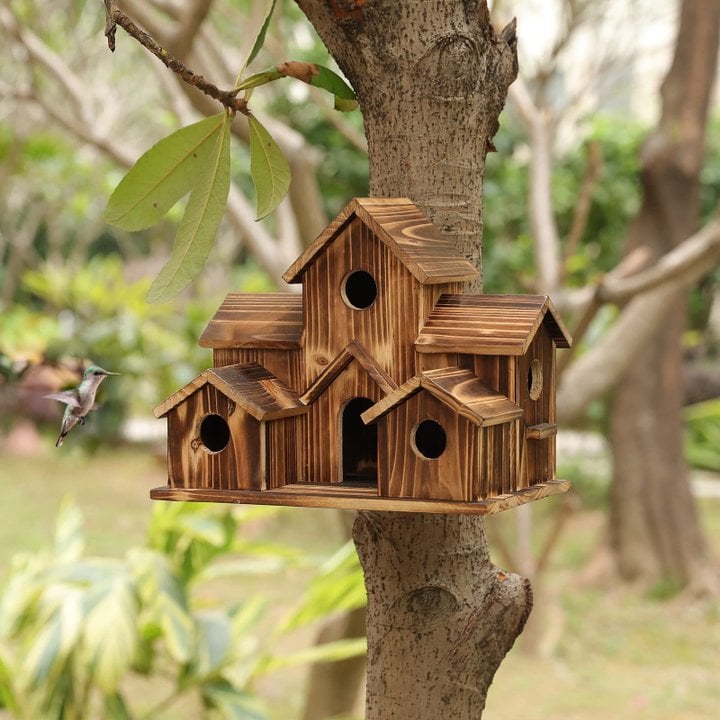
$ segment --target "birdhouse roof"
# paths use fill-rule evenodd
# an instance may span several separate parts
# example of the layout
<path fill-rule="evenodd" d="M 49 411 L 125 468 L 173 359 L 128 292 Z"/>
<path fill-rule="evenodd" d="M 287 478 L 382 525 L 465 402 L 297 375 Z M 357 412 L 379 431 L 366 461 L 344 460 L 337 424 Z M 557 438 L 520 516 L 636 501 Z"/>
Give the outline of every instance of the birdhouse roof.
<path fill-rule="evenodd" d="M 366 424 L 377 420 L 422 389 L 426 390 L 458 413 L 478 426 L 489 426 L 515 420 L 523 415 L 523 410 L 512 402 L 505 396 L 497 392 L 483 382 L 470 371 L 459 367 L 449 367 L 440 369 L 425 371 L 413 377 L 363 413 L 361 417 Z"/>
<path fill-rule="evenodd" d="M 444 237 L 424 214 L 407 198 L 354 198 L 283 275 L 286 282 L 297 283 L 326 247 L 334 241 L 355 217 L 364 223 L 421 284 L 435 284 L 472 280 L 478 276 L 478 270 Z"/>
<path fill-rule="evenodd" d="M 571 338 L 549 298 L 543 295 L 442 295 L 429 315 L 415 342 L 416 349 L 421 352 L 455 352 L 494 355 L 524 355 L 540 327 L 544 324 L 558 347 L 567 348 L 571 346 Z"/>
<path fill-rule="evenodd" d="M 229 293 L 200 337 L 199 343 L 201 347 L 222 348 L 296 349 L 301 346 L 303 329 L 302 298 L 299 294 L 292 293 Z"/>
<path fill-rule="evenodd" d="M 306 409 L 294 391 L 258 363 L 247 363 L 208 369 L 156 407 L 153 412 L 158 417 L 163 417 L 171 410 L 207 384 L 213 386 L 259 421 L 275 419 L 299 414 Z"/>
<path fill-rule="evenodd" d="M 358 342 L 352 341 L 330 362 L 325 370 L 313 383 L 301 397 L 301 401 L 307 405 L 312 404 L 347 366 L 353 359 L 357 360 L 362 367 L 380 388 L 384 393 L 390 393 L 399 386 L 378 364 L 365 348 Z"/>

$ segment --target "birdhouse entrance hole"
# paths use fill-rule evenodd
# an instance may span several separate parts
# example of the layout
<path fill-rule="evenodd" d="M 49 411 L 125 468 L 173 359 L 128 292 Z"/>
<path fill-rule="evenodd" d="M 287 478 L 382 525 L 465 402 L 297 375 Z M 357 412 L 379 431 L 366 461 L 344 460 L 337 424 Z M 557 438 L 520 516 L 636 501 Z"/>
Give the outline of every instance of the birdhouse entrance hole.
<path fill-rule="evenodd" d="M 376 283 L 372 275 L 366 271 L 362 270 L 350 272 L 343 281 L 342 290 L 342 296 L 345 303 L 353 309 L 362 310 L 369 308 L 375 301 L 378 292 Z"/>
<path fill-rule="evenodd" d="M 227 421 L 222 416 L 215 414 L 209 414 L 203 418 L 200 424 L 200 439 L 204 446 L 211 452 L 220 452 L 226 447 L 230 439 L 230 430 Z"/>
<path fill-rule="evenodd" d="M 412 434 L 412 445 L 413 449 L 418 455 L 424 459 L 437 459 L 442 455 L 446 448 L 447 440 L 445 431 L 439 423 L 431 419 L 427 419 L 420 422 L 415 428 Z"/>
<path fill-rule="evenodd" d="M 342 442 L 341 469 L 343 482 L 361 483 L 365 485 L 377 485 L 377 428 L 375 424 L 366 425 L 359 416 L 374 404 L 372 400 L 362 397 L 351 400 L 346 404 L 342 412 L 341 423 Z"/>

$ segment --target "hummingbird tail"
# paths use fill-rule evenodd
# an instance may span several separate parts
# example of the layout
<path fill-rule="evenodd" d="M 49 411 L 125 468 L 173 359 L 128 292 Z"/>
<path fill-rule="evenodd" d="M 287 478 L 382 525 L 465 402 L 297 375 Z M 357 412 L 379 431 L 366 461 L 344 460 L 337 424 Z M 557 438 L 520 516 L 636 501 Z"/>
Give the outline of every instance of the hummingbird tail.
<path fill-rule="evenodd" d="M 67 433 L 65 432 L 61 432 L 56 442 L 56 447 L 60 447 L 63 443 L 65 437 Z"/>

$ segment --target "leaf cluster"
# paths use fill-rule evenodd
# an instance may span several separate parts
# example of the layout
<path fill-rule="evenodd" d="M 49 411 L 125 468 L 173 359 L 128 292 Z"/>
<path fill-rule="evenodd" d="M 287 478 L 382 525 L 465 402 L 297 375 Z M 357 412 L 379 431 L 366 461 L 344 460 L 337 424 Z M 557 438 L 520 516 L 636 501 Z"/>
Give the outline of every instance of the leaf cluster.
<path fill-rule="evenodd" d="M 271 650 L 281 636 L 340 609 L 364 604 L 363 586 L 355 553 L 347 546 L 326 562 L 290 617 L 272 635 L 260 635 L 266 601 L 254 595 L 228 608 L 207 604 L 206 583 L 221 577 L 242 578 L 254 574 L 276 574 L 309 562 L 296 549 L 273 543 L 246 540 L 241 532 L 245 523 L 281 511 L 257 507 L 240 512 L 226 507 L 180 504 L 156 504 L 145 545 L 128 549 L 120 559 L 85 556 L 82 519 L 75 505 L 65 502 L 58 517 L 53 546 L 44 552 L 17 556 L 0 597 L 0 702 L 15 718 L 49 718 L 81 720 L 100 715 L 110 720 L 151 719 L 192 694 L 203 709 L 202 717 L 235 720 L 261 720 L 268 716 L 252 690 L 258 676 L 287 666 L 340 659 L 364 652 L 364 639 L 336 642 L 279 656 Z M 150 700 L 129 691 L 127 681 L 132 676 L 153 678 L 161 694 Z"/>

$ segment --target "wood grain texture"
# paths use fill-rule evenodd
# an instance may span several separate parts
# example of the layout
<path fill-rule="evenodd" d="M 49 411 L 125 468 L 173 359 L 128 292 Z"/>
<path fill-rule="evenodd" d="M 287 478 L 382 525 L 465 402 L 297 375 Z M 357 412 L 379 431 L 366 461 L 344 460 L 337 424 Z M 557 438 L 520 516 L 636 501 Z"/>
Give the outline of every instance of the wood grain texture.
<path fill-rule="evenodd" d="M 442 296 L 428 317 L 415 342 L 418 352 L 454 352 L 481 355 L 522 355 L 526 353 L 532 340 L 541 325 L 546 326 L 557 347 L 570 347 L 570 337 L 548 296 L 516 295 L 468 295 L 454 294 Z"/>
<path fill-rule="evenodd" d="M 259 491 L 266 483 L 266 463 L 261 451 L 261 423 L 237 405 L 212 385 L 206 383 L 202 388 L 168 411 L 168 459 L 169 483 L 171 487 L 207 488 L 229 490 L 245 489 Z M 230 438 L 227 446 L 220 452 L 211 452 L 201 438 L 201 423 L 210 415 L 220 416 L 227 424 Z"/>
<path fill-rule="evenodd" d="M 378 384 L 375 378 L 357 357 L 351 355 L 351 359 L 342 367 L 341 371 L 329 373 L 329 382 L 325 384 L 321 393 L 312 393 L 306 419 L 308 441 L 306 449 L 307 456 L 305 481 L 310 482 L 320 482 L 339 483 L 343 478 L 343 456 L 342 415 L 348 402 L 356 398 L 365 398 L 374 403 L 381 399 L 385 393 L 384 387 Z"/>
<path fill-rule="evenodd" d="M 216 368 L 230 365 L 256 363 L 262 366 L 291 388 L 299 388 L 303 386 L 304 378 L 302 356 L 302 349 L 291 350 L 283 349 L 241 348 L 221 348 L 213 350 L 213 363 Z"/>
<path fill-rule="evenodd" d="M 346 231 L 349 224 L 356 218 L 369 228 L 390 251 L 421 284 L 433 284 L 473 280 L 479 275 L 478 271 L 437 229 L 423 213 L 407 198 L 354 198 L 283 276 L 287 283 L 300 282 L 304 274 L 322 254 L 324 250 Z"/>
<path fill-rule="evenodd" d="M 239 405 L 247 412 L 258 420 L 267 420 L 299 414 L 305 410 L 297 395 L 293 390 L 267 370 L 256 363 L 234 365 L 208 369 L 155 408 L 156 417 L 161 417 L 207 384 L 211 384 L 228 398 Z"/>
<path fill-rule="evenodd" d="M 292 293 L 266 293 L 262 294 L 230 293 L 226 298 L 198 340 L 201 347 L 217 348 L 263 348 L 292 349 L 301 347 L 303 326 L 302 296 Z"/>
<path fill-rule="evenodd" d="M 300 398 L 301 402 L 307 405 L 313 403 L 348 365 L 352 360 L 356 360 L 384 393 L 389 393 L 397 388 L 397 384 L 377 363 L 361 344 L 353 341 L 346 347 L 330 362 L 325 370 L 305 392 Z"/>
<path fill-rule="evenodd" d="M 367 226 L 354 217 L 343 229 L 342 234 L 319 254 L 303 275 L 305 339 L 304 346 L 305 370 L 305 387 L 309 387 L 325 370 L 330 362 L 353 341 L 361 344 L 380 367 L 399 385 L 415 373 L 415 350 L 412 343 L 441 292 L 455 292 L 459 286 L 455 284 L 421 285 L 384 244 L 377 241 Z M 373 303 L 364 309 L 355 309 L 343 297 L 343 287 L 347 277 L 355 271 L 364 271 L 372 275 L 377 289 L 377 295 Z"/>
<path fill-rule="evenodd" d="M 507 422 L 522 417 L 522 409 L 481 381 L 469 370 L 457 366 L 426 371 L 412 378 L 397 389 L 386 396 L 372 408 L 365 412 L 362 417 L 365 422 L 372 422 L 391 411 L 408 398 L 423 388 L 457 413 L 477 425 L 490 425 Z"/>
<path fill-rule="evenodd" d="M 219 502 L 237 504 L 243 503 L 265 505 L 383 511 L 483 515 L 493 514 L 566 491 L 571 487 L 568 480 L 555 480 L 550 482 L 521 490 L 515 493 L 476 502 L 457 502 L 437 500 L 422 500 L 407 498 L 381 498 L 370 488 L 303 484 L 286 486 L 279 490 L 269 490 L 264 492 L 215 490 L 208 488 L 189 489 L 161 486 L 150 491 L 150 498 L 158 500 L 209 502 Z"/>

